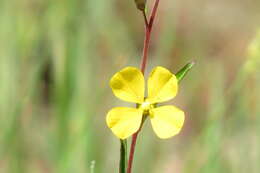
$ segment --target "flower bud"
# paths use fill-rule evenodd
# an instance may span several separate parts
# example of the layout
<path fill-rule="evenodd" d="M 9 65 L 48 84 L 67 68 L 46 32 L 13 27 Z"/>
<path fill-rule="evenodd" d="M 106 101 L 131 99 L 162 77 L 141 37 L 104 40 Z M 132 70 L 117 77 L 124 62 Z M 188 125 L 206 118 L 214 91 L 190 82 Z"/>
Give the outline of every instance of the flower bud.
<path fill-rule="evenodd" d="M 145 10 L 146 2 L 146 0 L 135 0 L 136 5 L 138 9 L 142 11 Z"/>

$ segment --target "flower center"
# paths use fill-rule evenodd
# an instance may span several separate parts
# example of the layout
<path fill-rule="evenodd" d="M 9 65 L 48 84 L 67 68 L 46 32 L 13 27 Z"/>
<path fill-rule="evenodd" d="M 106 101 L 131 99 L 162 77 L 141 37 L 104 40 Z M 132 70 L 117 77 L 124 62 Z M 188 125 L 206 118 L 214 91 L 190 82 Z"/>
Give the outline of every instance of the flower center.
<path fill-rule="evenodd" d="M 139 108 L 143 110 L 143 114 L 145 115 L 149 115 L 150 110 L 155 107 L 154 106 L 154 105 L 149 102 L 145 100 L 142 104 L 140 104 Z"/>
<path fill-rule="evenodd" d="M 146 101 L 142 103 L 140 107 L 141 107 L 141 109 L 145 110 L 149 110 L 150 109 L 150 105 L 152 105 L 148 102 Z"/>

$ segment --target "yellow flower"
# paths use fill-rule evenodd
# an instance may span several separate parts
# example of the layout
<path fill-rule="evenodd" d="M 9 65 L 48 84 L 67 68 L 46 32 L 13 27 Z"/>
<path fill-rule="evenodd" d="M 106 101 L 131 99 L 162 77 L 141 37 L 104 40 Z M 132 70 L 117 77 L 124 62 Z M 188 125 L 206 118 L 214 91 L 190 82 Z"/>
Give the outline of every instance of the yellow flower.
<path fill-rule="evenodd" d="M 158 66 L 153 69 L 149 76 L 148 81 L 148 90 L 147 97 L 145 97 L 145 82 L 144 77 L 141 71 L 134 67 L 127 67 L 123 69 L 114 75 L 111 80 L 110 85 L 115 95 L 122 100 L 129 102 L 137 103 L 137 108 L 119 107 L 114 108 L 109 111 L 106 118 L 107 125 L 118 138 L 123 139 L 127 138 L 133 134 L 138 131 L 142 123 L 142 118 L 150 117 L 151 122 L 153 130 L 159 138 L 168 138 L 178 134 L 182 127 L 184 122 L 184 112 L 174 106 L 164 106 L 156 107 L 156 104 L 167 101 L 175 97 L 177 93 L 178 89 L 178 82 L 176 76 L 166 69 L 162 67 Z"/>

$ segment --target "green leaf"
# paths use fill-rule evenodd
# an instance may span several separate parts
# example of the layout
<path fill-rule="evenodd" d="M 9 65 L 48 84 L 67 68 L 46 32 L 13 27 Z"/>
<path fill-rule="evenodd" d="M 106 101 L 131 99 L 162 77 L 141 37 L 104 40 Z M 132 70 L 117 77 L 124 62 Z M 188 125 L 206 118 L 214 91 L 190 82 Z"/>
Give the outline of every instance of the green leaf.
<path fill-rule="evenodd" d="M 124 140 L 120 140 L 121 147 L 120 148 L 120 160 L 119 173 L 126 173 L 127 163 L 127 141 L 126 139 Z"/>
<path fill-rule="evenodd" d="M 187 64 L 186 64 L 183 68 L 176 73 L 176 78 L 177 76 L 178 81 L 181 81 L 191 69 L 195 64 L 195 62 L 191 62 Z"/>

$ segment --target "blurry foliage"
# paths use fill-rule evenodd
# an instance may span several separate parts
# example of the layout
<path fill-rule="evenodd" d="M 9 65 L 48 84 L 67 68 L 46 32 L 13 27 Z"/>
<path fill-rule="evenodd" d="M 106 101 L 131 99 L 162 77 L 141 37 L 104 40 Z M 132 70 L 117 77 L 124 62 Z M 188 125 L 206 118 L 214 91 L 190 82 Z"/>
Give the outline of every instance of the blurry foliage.
<path fill-rule="evenodd" d="M 117 104 L 108 85 L 111 75 L 126 65 L 139 66 L 143 37 L 143 21 L 140 13 L 136 8 L 134 2 L 117 0 L 72 0 L 0 0 L 0 173 L 65 173 L 78 172 L 113 173 L 117 171 L 118 153 L 119 142 L 105 125 L 105 112 Z M 156 65 L 163 65 L 175 72 L 192 58 L 197 61 L 196 65 L 180 85 L 180 93 L 173 103 L 187 112 L 184 131 L 176 137 L 162 142 L 152 133 L 148 122 L 145 126 L 137 145 L 134 172 L 169 173 L 175 172 L 192 173 L 220 173 L 256 173 L 260 172 L 260 138 L 259 134 L 260 128 L 260 89 L 259 61 L 260 39 L 259 33 L 254 34 L 259 26 L 260 17 L 259 0 L 245 1 L 241 0 L 221 1 L 198 0 L 195 4 L 192 0 L 161 1 L 161 3 L 152 41 L 148 71 Z"/>

